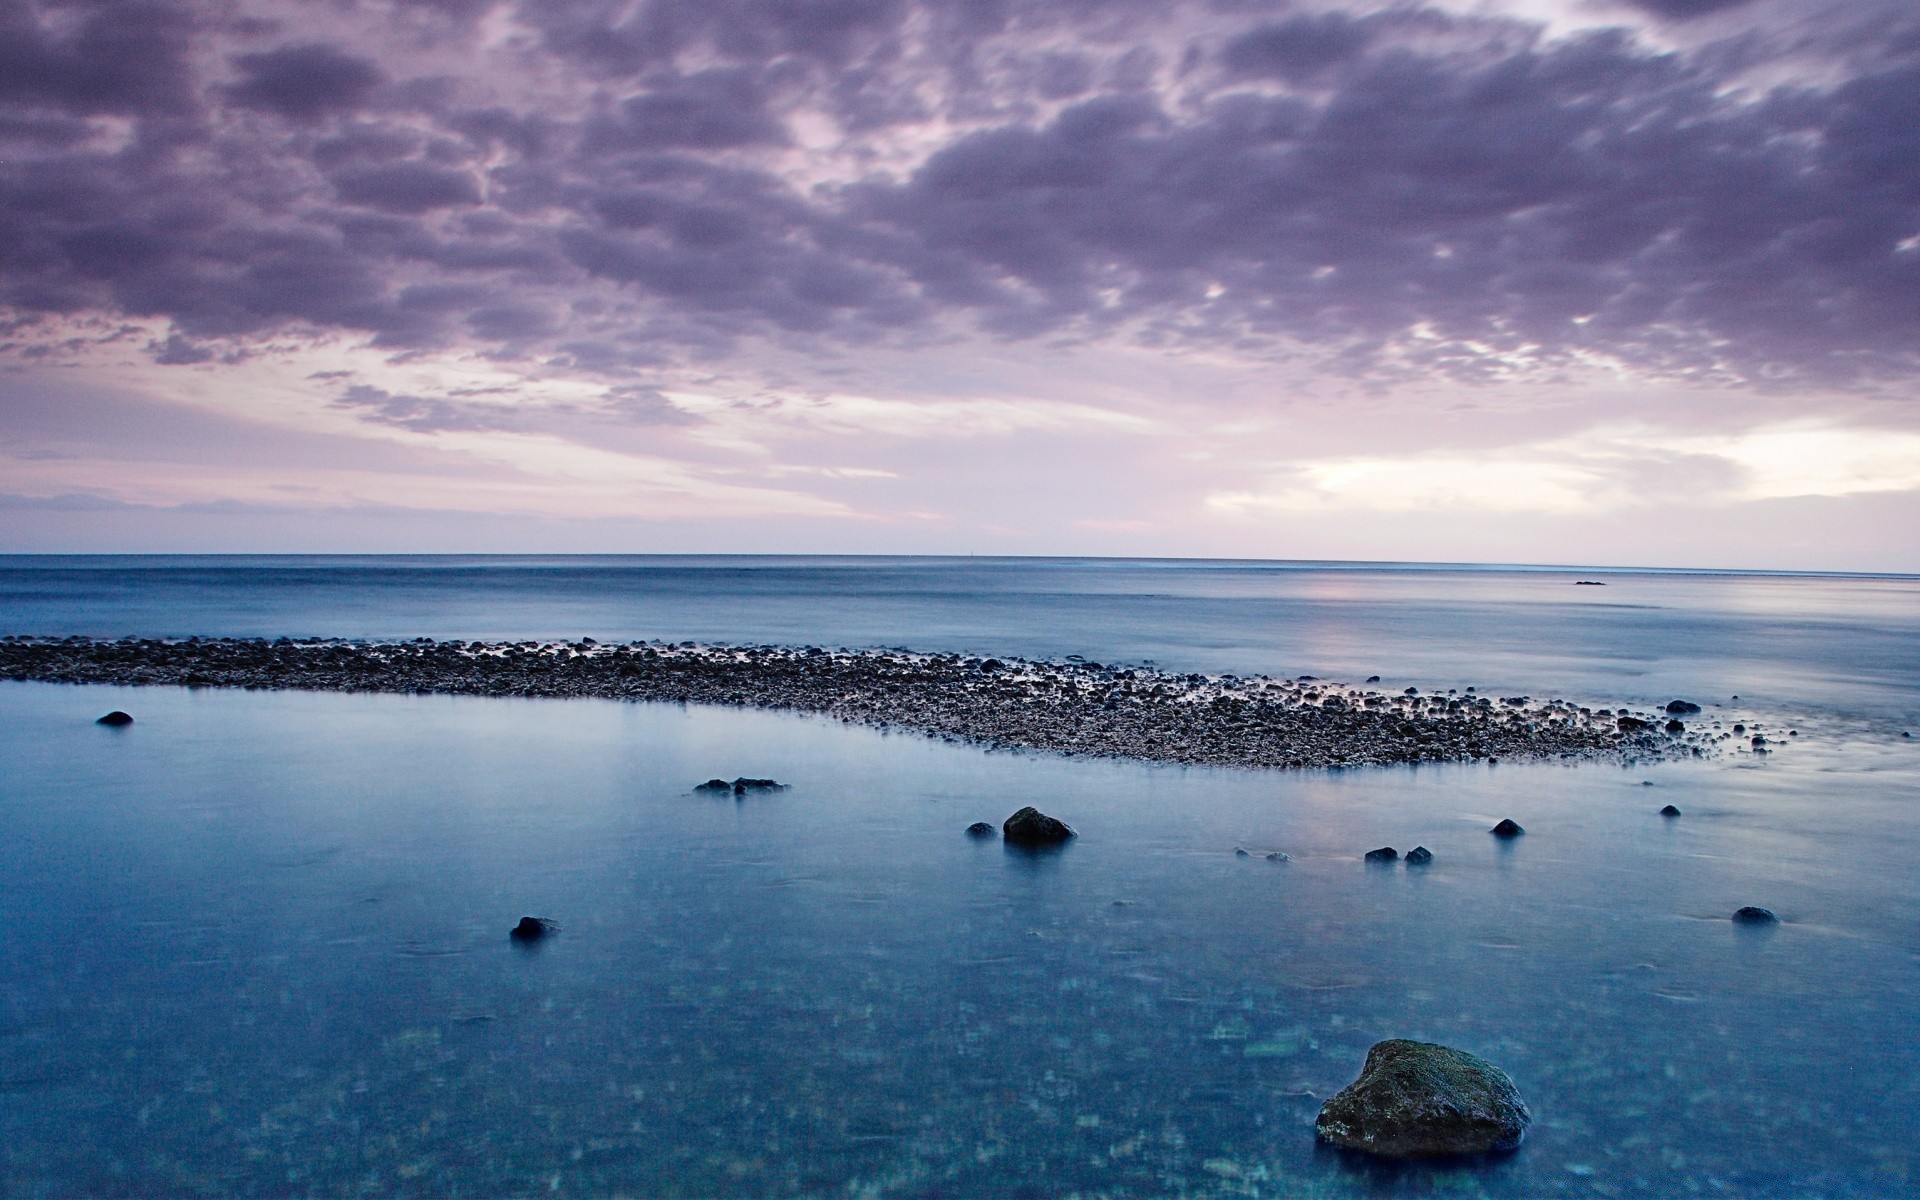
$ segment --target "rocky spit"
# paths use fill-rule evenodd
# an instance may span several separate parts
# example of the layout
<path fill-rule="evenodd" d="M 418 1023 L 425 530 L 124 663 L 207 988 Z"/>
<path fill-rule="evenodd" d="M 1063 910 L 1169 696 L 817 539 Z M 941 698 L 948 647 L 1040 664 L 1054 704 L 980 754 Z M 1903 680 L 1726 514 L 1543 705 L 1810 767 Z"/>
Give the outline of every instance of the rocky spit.
<path fill-rule="evenodd" d="M 1079 661 L 1034 661 L 913 652 L 647 642 L 628 644 L 442 641 L 370 642 L 329 639 L 94 639 L 9 636 L 0 639 L 0 678 L 51 682 L 679 702 L 792 711 L 992 747 L 1104 758 L 1255 768 L 1319 768 L 1483 760 L 1599 759 L 1639 762 L 1703 755 L 1725 738 L 1646 711 L 1592 709 L 1561 700 L 1387 691 L 1316 679 L 1177 674 Z"/>

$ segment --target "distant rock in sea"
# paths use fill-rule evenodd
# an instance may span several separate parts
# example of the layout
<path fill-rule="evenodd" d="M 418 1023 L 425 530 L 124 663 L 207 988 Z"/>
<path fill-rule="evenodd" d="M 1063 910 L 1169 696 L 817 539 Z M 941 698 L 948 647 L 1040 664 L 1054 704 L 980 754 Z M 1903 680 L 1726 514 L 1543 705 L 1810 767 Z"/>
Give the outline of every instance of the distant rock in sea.
<path fill-rule="evenodd" d="M 1423 846 L 1417 846 L 1406 854 L 1405 861 L 1408 866 L 1423 866 L 1431 863 L 1433 857 L 1432 852 Z"/>
<path fill-rule="evenodd" d="M 510 938 L 516 941 L 526 943 L 540 941 L 558 930 L 557 924 L 547 919 L 529 916 L 523 916 L 510 932 Z"/>
<path fill-rule="evenodd" d="M 1735 923 L 1753 925 L 1767 925 L 1778 924 L 1779 918 L 1771 910 L 1757 906 L 1743 906 L 1733 914 L 1732 919 Z"/>
<path fill-rule="evenodd" d="M 995 826 L 985 821 L 976 821 L 968 826 L 965 831 L 968 836 L 976 839 L 992 837 L 996 832 Z"/>
<path fill-rule="evenodd" d="M 1447 1046 L 1393 1038 L 1370 1047 L 1360 1078 L 1324 1103 L 1314 1123 L 1318 1136 L 1340 1147 L 1391 1158 L 1444 1158 L 1506 1151 L 1518 1147 L 1532 1119 L 1511 1078 L 1485 1059 Z"/>
<path fill-rule="evenodd" d="M 1490 832 L 1500 838 L 1515 838 L 1525 833 L 1524 828 L 1517 823 L 1510 819 L 1502 819 Z"/>
<path fill-rule="evenodd" d="M 1674 699 L 1665 706 L 1665 711 L 1670 714 L 1696 714 L 1702 711 L 1701 705 L 1680 699 Z"/>
<path fill-rule="evenodd" d="M 1660 815 L 1667 817 L 1678 817 L 1682 815 L 1682 811 L 1672 804 L 1668 804 L 1660 810 Z"/>
<path fill-rule="evenodd" d="M 699 793 L 722 795 L 742 796 L 750 792 L 766 792 L 786 790 L 790 786 L 770 779 L 740 777 L 730 781 L 714 778 L 696 786 L 693 790 Z"/>
<path fill-rule="evenodd" d="M 1400 857 L 1393 847 L 1383 847 L 1366 852 L 1364 858 L 1367 863 L 1384 864 L 1394 862 Z"/>
<path fill-rule="evenodd" d="M 96 724 L 113 727 L 125 726 L 134 723 L 134 719 L 124 711 L 114 710 L 98 718 Z"/>
<path fill-rule="evenodd" d="M 1021 845 L 1050 845 L 1062 843 L 1076 836 L 1076 831 L 1062 821 L 1042 813 L 1028 805 L 1015 812 L 1003 823 L 1002 832 L 1006 841 Z"/>

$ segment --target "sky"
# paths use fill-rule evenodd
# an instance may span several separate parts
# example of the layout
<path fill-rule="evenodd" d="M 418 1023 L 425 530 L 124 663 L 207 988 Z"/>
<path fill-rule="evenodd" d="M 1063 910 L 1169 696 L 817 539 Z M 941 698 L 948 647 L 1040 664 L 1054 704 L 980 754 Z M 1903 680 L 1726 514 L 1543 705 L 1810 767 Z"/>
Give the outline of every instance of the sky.
<path fill-rule="evenodd" d="M 389 0 L 0 0 L 0 552 L 711 552 L 1131 555 L 1920 571 L 1920 5 L 1903 0 Z"/>

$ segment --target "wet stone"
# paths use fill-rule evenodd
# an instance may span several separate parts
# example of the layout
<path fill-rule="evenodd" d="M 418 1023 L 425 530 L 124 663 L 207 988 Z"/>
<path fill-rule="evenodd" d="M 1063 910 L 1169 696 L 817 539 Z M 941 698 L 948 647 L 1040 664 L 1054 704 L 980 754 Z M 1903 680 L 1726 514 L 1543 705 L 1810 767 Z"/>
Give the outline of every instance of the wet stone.
<path fill-rule="evenodd" d="M 1524 828 L 1517 823 L 1510 819 L 1503 819 L 1491 829 L 1491 833 L 1498 837 L 1505 838 L 1515 838 L 1525 833 Z"/>
<path fill-rule="evenodd" d="M 1732 919 L 1735 923 L 1751 925 L 1767 925 L 1778 924 L 1779 918 L 1771 910 L 1757 906 L 1744 906 L 1734 912 Z"/>
<path fill-rule="evenodd" d="M 1390 846 L 1367 851 L 1364 857 L 1366 862 L 1380 864 L 1392 863 L 1397 860 L 1399 856 L 1396 850 Z"/>
<path fill-rule="evenodd" d="M 537 942 L 547 937 L 558 930 L 557 924 L 547 919 L 529 916 L 523 916 L 510 932 L 510 938 L 519 942 Z"/>
<path fill-rule="evenodd" d="M 1420 866 L 1430 864 L 1433 857 L 1432 852 L 1423 846 L 1417 846 L 1406 854 L 1405 859 L 1408 866 Z"/>
<path fill-rule="evenodd" d="M 1076 832 L 1064 822 L 1043 813 L 1028 805 L 1015 812 L 1003 823 L 1002 834 L 1008 842 L 1025 845 L 1050 845 L 1064 842 L 1076 836 Z"/>
<path fill-rule="evenodd" d="M 122 711 L 114 710 L 98 718 L 96 724 L 113 727 L 121 727 L 134 723 L 134 719 L 128 714 Z"/>
<path fill-rule="evenodd" d="M 1349 1149 L 1392 1158 L 1440 1158 L 1506 1151 L 1517 1147 L 1532 1119 L 1513 1082 L 1503 1071 L 1480 1057 L 1444 1046 L 1394 1038 L 1371 1046 L 1360 1078 L 1323 1104 L 1315 1123 L 1320 1138 Z"/>
<path fill-rule="evenodd" d="M 1663 807 L 1660 811 L 1660 815 L 1671 818 L 1681 816 L 1683 812 L 1674 805 L 1668 804 Z"/>
<path fill-rule="evenodd" d="M 968 826 L 965 831 L 968 837 L 979 839 L 993 837 L 997 832 L 993 824 L 983 821 L 976 821 Z"/>

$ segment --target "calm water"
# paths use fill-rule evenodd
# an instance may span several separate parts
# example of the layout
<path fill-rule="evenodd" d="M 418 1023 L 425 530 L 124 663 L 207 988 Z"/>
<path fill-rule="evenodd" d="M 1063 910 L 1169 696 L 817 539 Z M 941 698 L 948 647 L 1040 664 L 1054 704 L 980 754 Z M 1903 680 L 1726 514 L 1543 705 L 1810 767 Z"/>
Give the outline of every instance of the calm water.
<path fill-rule="evenodd" d="M 776 560 L 14 560 L 0 560 L 0 630 L 21 632 L 650 637 L 893 645 L 1158 662 L 1171 668 L 1353 675 L 1610 701 L 1688 697 L 1801 730 L 1776 754 L 1636 770 L 1513 766 L 1275 774 L 1101 764 L 997 754 L 770 714 L 619 704 L 0 685 L 0 924 L 10 983 L 0 1001 L 0 1194 L 76 1194 L 1593 1195 L 1920 1195 L 1920 822 L 1920 644 L 1920 583 L 1911 580 L 1609 574 L 1409 571 L 1198 564 Z M 1515 1077 L 1537 1120 L 1520 1153 L 1474 1168 L 1378 1170 L 1314 1146 L 1311 1116 L 1386 1036 L 1439 1040 L 1489 1056 Z M 959 833 L 1033 801 L 1083 830 L 1063 853 L 1030 858 Z M 793 790 L 740 803 L 690 796 L 690 784 L 714 775 L 774 775 Z M 1364 849 L 1419 842 L 1437 855 L 1425 872 L 1364 868 Z M 560 921 L 560 936 L 528 953 L 504 936 L 523 912 Z M 1772 932 L 1735 929 L 1726 914 L 1754 902 L 1787 918 Z M 1484 833 L 1502 815 L 1530 830 L 1512 845 Z M 125 731 L 90 724 L 112 706 L 139 718 Z"/>

